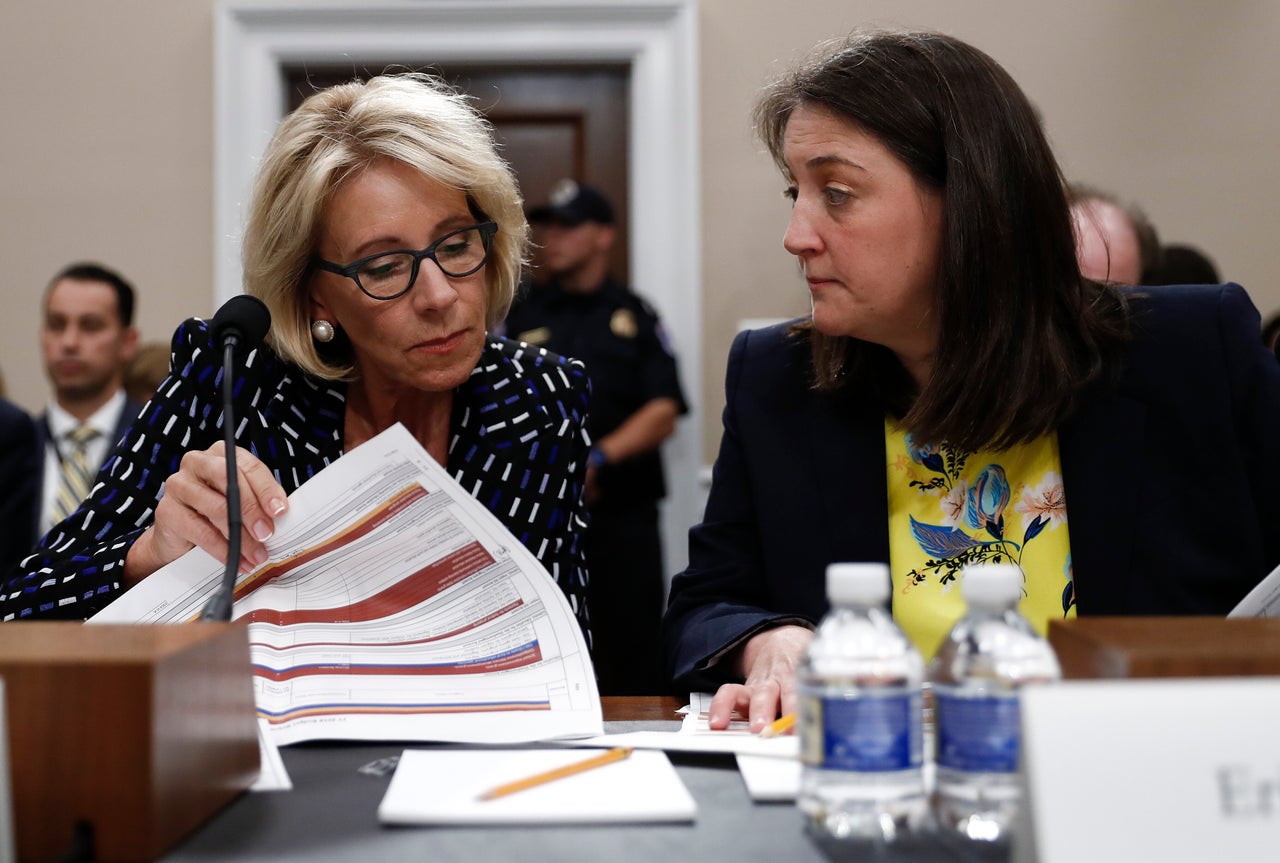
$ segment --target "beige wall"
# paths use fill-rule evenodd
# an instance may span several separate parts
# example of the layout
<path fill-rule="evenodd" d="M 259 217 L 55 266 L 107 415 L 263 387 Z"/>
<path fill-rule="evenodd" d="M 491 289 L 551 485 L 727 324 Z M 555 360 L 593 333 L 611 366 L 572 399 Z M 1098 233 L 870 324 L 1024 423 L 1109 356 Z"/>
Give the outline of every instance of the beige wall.
<path fill-rule="evenodd" d="M 41 293 L 52 274 L 71 260 L 96 259 L 120 270 L 140 290 L 138 322 L 145 338 L 166 340 L 181 318 L 212 311 L 212 3 L 207 0 L 45 0 L 39 3 L 0 3 L 0 80 L 4 80 L 4 132 L 0 140 L 0 198 L 5 212 L 0 237 L 4 300 L 0 323 L 0 364 L 11 398 L 30 410 L 40 409 L 47 394 L 39 357 L 38 328 Z"/>
<path fill-rule="evenodd" d="M 724 359 L 737 319 L 802 314 L 806 293 L 780 243 L 787 212 L 773 168 L 751 137 L 747 116 L 757 87 L 818 40 L 866 23 L 893 23 L 945 30 L 973 42 L 1006 66 L 1040 108 L 1068 176 L 1115 189 L 1143 204 L 1167 240 L 1198 243 L 1216 258 L 1225 276 L 1247 285 L 1264 314 L 1280 306 L 1280 269 L 1272 252 L 1280 219 L 1280 166 L 1275 157 L 1280 117 L 1274 109 L 1280 86 L 1280 4 L 1259 0 L 1100 0 L 1005 2 L 826 0 L 703 0 L 700 15 L 704 301 L 703 382 L 687 382 L 701 402 L 707 460 L 716 452 Z M 181 318 L 212 312 L 212 0 L 44 0 L 0 5 L 0 72 L 5 82 L 7 119 L 0 170 L 5 217 L 0 239 L 5 301 L 0 323 L 0 365 L 13 398 L 28 409 L 39 410 L 45 393 L 36 340 L 40 292 L 52 272 L 71 259 L 96 258 L 121 269 L 141 290 L 139 323 L 146 339 L 166 339 Z"/>
<path fill-rule="evenodd" d="M 1280 260 L 1275 252 L 1280 225 L 1280 115 L 1275 111 L 1280 91 L 1280 4 L 1264 0 L 1203 3 L 1192 0 L 1031 0 L 1025 3 L 936 0 L 797 0 L 704 0 L 702 19 L 702 110 L 704 310 L 704 452 L 711 461 L 718 446 L 724 358 L 738 318 L 803 314 L 807 298 L 795 266 L 779 245 L 788 214 L 779 177 L 750 135 L 747 118 L 755 88 L 816 42 L 869 22 L 924 27 L 950 32 L 982 48 L 1008 69 L 1040 109 L 1067 177 L 1109 187 L 1141 203 L 1167 241 L 1191 242 L 1212 253 L 1225 277 L 1246 285 L 1264 315 L 1280 306 Z"/>

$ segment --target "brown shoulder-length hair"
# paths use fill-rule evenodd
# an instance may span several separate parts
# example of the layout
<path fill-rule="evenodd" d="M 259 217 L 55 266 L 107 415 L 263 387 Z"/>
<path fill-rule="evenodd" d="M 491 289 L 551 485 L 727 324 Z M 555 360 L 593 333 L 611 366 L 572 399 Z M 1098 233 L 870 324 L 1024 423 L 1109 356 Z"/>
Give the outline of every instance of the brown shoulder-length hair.
<path fill-rule="evenodd" d="M 862 32 L 826 45 L 764 90 L 754 111 L 756 130 L 785 176 L 784 135 L 791 113 L 800 105 L 820 106 L 874 136 L 908 168 L 918 182 L 943 194 L 943 221 L 936 301 L 941 334 L 929 379 L 918 389 L 894 355 L 884 346 L 851 338 L 824 336 L 806 322 L 795 328 L 811 341 L 817 389 L 871 388 L 916 439 L 972 450 L 988 447 L 1001 449 L 1051 432 L 1070 413 L 1084 389 L 1112 373 L 1129 332 L 1127 305 L 1116 290 L 1080 277 L 1064 180 L 1033 107 L 1007 72 L 983 52 L 955 38 L 933 32 Z"/>

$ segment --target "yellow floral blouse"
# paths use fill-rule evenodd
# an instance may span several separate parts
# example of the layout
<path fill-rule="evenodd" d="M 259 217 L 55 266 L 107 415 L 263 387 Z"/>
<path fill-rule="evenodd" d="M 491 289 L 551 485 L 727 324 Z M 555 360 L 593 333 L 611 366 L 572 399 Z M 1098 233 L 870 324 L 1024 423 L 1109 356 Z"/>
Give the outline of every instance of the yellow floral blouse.
<path fill-rule="evenodd" d="M 1021 610 L 1041 634 L 1046 634 L 1049 619 L 1076 616 L 1066 506 L 1056 433 L 1007 450 L 966 453 L 935 445 L 922 445 L 890 420 L 885 421 L 890 547 L 894 616 L 928 661 L 966 607 L 959 589 L 961 567 L 974 562 L 1014 562 L 1025 572 Z"/>

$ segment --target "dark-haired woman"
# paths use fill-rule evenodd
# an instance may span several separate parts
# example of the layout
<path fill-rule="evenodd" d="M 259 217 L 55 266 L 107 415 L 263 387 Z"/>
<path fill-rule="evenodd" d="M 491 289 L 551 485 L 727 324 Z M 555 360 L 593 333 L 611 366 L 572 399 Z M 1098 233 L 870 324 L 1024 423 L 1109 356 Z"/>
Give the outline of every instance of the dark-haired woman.
<path fill-rule="evenodd" d="M 928 656 L 963 609 L 956 577 L 967 562 L 1014 561 L 1025 571 L 1023 610 L 1043 632 L 1050 619 L 1078 614 L 1225 614 L 1280 558 L 1280 365 L 1260 343 L 1258 314 L 1239 286 L 1191 287 L 1141 295 L 1083 279 L 1078 270 L 1063 178 L 1030 104 L 1002 67 L 966 43 L 940 34 L 877 32 L 833 44 L 766 90 L 756 109 L 757 128 L 783 173 L 794 208 L 783 246 L 802 264 L 813 312 L 801 323 L 740 334 L 729 353 L 723 438 L 704 519 L 690 534 L 690 567 L 675 579 L 664 629 L 670 672 L 680 687 L 716 688 L 710 724 L 724 728 L 733 709 L 749 712 L 753 729 L 796 706 L 794 670 L 826 605 L 823 572 L 834 561 L 888 561 L 893 575 L 893 614 Z"/>

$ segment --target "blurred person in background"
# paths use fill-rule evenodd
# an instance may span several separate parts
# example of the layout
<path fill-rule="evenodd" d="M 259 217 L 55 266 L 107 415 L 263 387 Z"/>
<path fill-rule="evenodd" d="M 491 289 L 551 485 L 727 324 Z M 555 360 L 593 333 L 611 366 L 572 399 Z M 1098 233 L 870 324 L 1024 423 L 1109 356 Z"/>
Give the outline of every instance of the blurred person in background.
<path fill-rule="evenodd" d="M 75 263 L 63 269 L 51 281 L 45 293 L 41 337 L 44 366 L 52 391 L 46 412 L 36 419 L 44 453 L 37 534 L 32 541 L 75 510 L 91 488 L 92 479 L 141 408 L 141 402 L 130 400 L 123 387 L 124 373 L 137 350 L 138 334 L 134 326 L 135 290 L 120 274 L 97 263 Z"/>
<path fill-rule="evenodd" d="M 1157 232 L 1143 211 L 1135 205 L 1125 203 L 1113 194 L 1093 187 L 1077 184 L 1069 187 L 1068 194 L 1076 237 L 1077 257 L 1081 272 L 1086 278 L 1118 285 L 1148 284 L 1147 279 L 1160 260 L 1160 246 Z"/>
<path fill-rule="evenodd" d="M 123 384 L 129 400 L 142 404 L 148 401 L 169 372 L 170 354 L 170 345 L 164 342 L 147 342 L 139 346 L 134 357 L 125 370 Z"/>
<path fill-rule="evenodd" d="M 1169 244 L 1161 247 L 1159 259 L 1156 266 L 1146 275 L 1145 285 L 1218 284 L 1222 282 L 1218 269 L 1211 258 L 1201 250 L 1193 246 L 1184 244 Z"/>
<path fill-rule="evenodd" d="M 677 417 L 687 412 L 675 359 L 656 311 L 643 299 L 608 274 L 610 255 L 617 236 L 612 205 L 598 189 L 566 179 L 559 182 L 546 202 L 529 213 L 541 247 L 531 289 L 515 303 L 506 320 L 506 332 L 514 338 L 583 361 L 592 384 L 587 425 L 592 441 L 586 485 L 590 521 L 586 536 L 587 557 L 592 576 L 588 593 L 595 635 L 594 661 L 602 695 L 644 695 L 666 691 L 659 636 L 665 589 L 658 506 L 666 491 L 660 446 L 675 430 Z"/>

